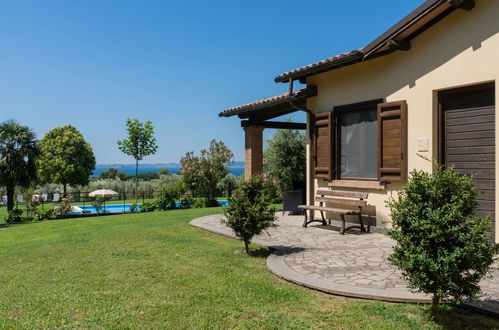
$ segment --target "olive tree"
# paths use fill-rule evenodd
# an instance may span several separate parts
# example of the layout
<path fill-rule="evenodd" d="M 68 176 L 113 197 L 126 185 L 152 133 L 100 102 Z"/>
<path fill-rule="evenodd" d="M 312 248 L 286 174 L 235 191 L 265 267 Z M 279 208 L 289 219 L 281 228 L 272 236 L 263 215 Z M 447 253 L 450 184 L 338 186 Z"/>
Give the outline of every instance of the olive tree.
<path fill-rule="evenodd" d="M 297 130 L 278 130 L 271 138 L 267 140 L 267 147 L 264 153 L 264 164 L 265 172 L 278 182 L 281 190 L 290 190 L 296 187 L 297 184 L 305 181 L 306 165 L 306 141 L 305 134 Z"/>
<path fill-rule="evenodd" d="M 63 185 L 63 193 L 66 197 L 67 190 L 67 186 L 86 185 L 89 183 L 89 178 L 95 168 L 96 163 L 92 148 L 90 144 L 86 142 L 82 134 L 72 125 L 65 125 L 67 126 L 57 127 L 46 133 L 40 142 L 40 156 L 37 163 L 39 176 L 42 182 L 58 183 Z"/>
<path fill-rule="evenodd" d="M 241 185 L 233 194 L 229 199 L 228 207 L 224 211 L 226 218 L 223 223 L 233 230 L 236 235 L 244 242 L 245 251 L 249 256 L 250 252 L 249 245 L 254 235 L 258 235 L 264 230 L 274 225 L 275 218 L 275 210 L 271 205 L 272 200 L 268 193 L 267 194 L 269 182 L 264 180 L 261 176 L 254 176 L 249 180 L 245 181 Z"/>
<path fill-rule="evenodd" d="M 419 170 L 413 170 L 398 197 L 387 202 L 391 212 L 393 227 L 387 234 L 397 242 L 389 259 L 391 263 L 401 269 L 403 277 L 408 280 L 410 287 L 433 296 L 431 312 L 435 313 L 441 300 L 456 302 L 467 301 L 475 297 L 480 292 L 479 281 L 488 273 L 498 247 L 488 242 L 489 218 L 484 219 L 474 216 L 478 203 L 476 199 L 479 190 L 475 189 L 472 176 L 460 174 L 452 168 L 443 168 L 437 164 L 438 168 L 435 172 L 429 173 Z"/>
<path fill-rule="evenodd" d="M 209 150 L 204 149 L 200 151 L 200 156 L 195 156 L 193 152 L 188 152 L 180 159 L 181 169 L 181 173 L 188 187 L 189 187 L 205 199 L 206 206 L 217 206 L 216 196 L 217 194 L 217 185 L 221 179 L 225 177 L 229 172 L 229 166 L 233 158 L 233 154 L 229 148 L 221 141 L 211 140 Z"/>
<path fill-rule="evenodd" d="M 144 124 L 137 119 L 132 119 L 128 118 L 126 122 L 128 137 L 125 139 L 116 141 L 120 150 L 127 155 L 132 156 L 135 160 L 135 191 L 137 191 L 138 185 L 138 167 L 139 161 L 143 159 L 146 156 L 155 154 L 158 148 L 154 134 L 154 128 L 151 121 L 147 120 Z"/>
<path fill-rule="evenodd" d="M 7 208 L 10 212 L 14 207 L 14 192 L 17 185 L 28 187 L 32 181 L 36 178 L 36 159 L 39 154 L 39 148 L 35 133 L 29 127 L 24 126 L 13 120 L 8 120 L 0 124 L 0 184 L 6 188 L 7 200 Z"/>

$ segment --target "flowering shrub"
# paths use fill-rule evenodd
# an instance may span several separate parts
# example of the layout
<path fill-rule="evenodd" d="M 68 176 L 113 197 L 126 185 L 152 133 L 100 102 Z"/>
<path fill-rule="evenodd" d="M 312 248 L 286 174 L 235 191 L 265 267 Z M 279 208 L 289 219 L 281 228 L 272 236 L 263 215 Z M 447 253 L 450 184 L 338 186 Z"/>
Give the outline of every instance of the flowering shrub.
<path fill-rule="evenodd" d="M 181 157 L 180 162 L 182 168 L 181 172 L 188 187 L 200 196 L 204 198 L 205 206 L 218 206 L 216 199 L 218 190 L 217 185 L 221 179 L 225 177 L 229 172 L 228 166 L 230 165 L 233 155 L 230 149 L 221 141 L 212 140 L 208 150 L 204 149 L 200 151 L 200 156 L 195 156 L 193 152 L 188 152 L 185 156 Z"/>
<path fill-rule="evenodd" d="M 64 217 L 68 216 L 71 211 L 71 202 L 70 197 L 63 197 L 61 202 L 60 205 L 54 208 L 55 215 L 59 217 Z"/>

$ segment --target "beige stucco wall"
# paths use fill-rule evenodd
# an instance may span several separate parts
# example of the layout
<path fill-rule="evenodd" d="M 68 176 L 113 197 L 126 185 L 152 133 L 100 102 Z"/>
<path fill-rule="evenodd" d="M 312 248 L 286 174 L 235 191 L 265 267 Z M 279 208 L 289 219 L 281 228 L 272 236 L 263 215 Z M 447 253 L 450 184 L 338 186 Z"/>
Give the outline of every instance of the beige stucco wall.
<path fill-rule="evenodd" d="M 334 106 L 364 101 L 379 98 L 385 98 L 387 102 L 391 101 L 404 100 L 408 101 L 408 162 L 409 170 L 416 168 L 432 171 L 432 164 L 417 156 L 417 138 L 429 138 L 429 151 L 421 154 L 437 158 L 437 92 L 440 90 L 499 80 L 499 0 L 479 0 L 472 11 L 457 10 L 412 41 L 412 48 L 407 52 L 399 51 L 387 56 L 309 77 L 306 83 L 318 86 L 318 96 L 308 100 L 308 108 L 315 112 L 331 111 Z M 374 206 L 372 213 L 376 215 L 376 226 L 389 227 L 389 213 L 385 205 L 387 197 L 401 187 L 390 185 L 386 192 L 371 191 L 368 203 Z M 496 83 L 496 100 L 499 93 L 499 84 Z M 499 116 L 496 116 L 496 127 L 499 127 Z M 499 220 L 495 231 L 499 233 Z M 499 172 L 496 166 L 496 177 L 499 178 Z M 317 181 L 315 186 L 325 184 Z M 499 208 L 496 204 L 496 213 Z M 499 157 L 498 151 L 495 158 Z"/>

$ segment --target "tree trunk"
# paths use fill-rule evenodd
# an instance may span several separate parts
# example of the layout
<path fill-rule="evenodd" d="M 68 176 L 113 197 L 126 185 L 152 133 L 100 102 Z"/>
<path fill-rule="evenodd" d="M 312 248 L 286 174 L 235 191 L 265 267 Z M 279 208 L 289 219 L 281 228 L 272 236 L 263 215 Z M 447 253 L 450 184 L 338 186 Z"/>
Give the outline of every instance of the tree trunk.
<path fill-rule="evenodd" d="M 438 311 L 439 307 L 440 296 L 434 294 L 432 301 L 431 310 L 430 310 L 432 315 L 436 315 Z"/>
<path fill-rule="evenodd" d="M 10 185 L 10 184 L 6 186 L 7 194 L 7 210 L 9 211 L 13 210 L 14 206 L 14 189 L 15 191 L 14 185 Z"/>
<path fill-rule="evenodd" d="M 245 247 L 245 251 L 247 255 L 250 255 L 249 242 L 245 240 L 244 243 Z"/>
<path fill-rule="evenodd" d="M 67 198 L 67 184 L 65 183 L 63 183 L 63 197 L 66 198 Z"/>
<path fill-rule="evenodd" d="M 136 159 L 135 176 L 135 204 L 137 204 L 137 199 L 138 201 L 137 197 L 138 183 L 138 159 Z"/>

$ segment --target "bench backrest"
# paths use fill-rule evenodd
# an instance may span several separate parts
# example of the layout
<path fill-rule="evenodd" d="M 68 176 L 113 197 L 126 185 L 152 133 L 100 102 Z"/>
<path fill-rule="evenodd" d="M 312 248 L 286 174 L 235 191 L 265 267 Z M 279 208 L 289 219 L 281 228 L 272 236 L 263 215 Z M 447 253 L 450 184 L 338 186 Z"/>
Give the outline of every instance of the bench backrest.
<path fill-rule="evenodd" d="M 332 190 L 317 190 L 317 195 L 320 196 L 329 196 L 336 197 L 353 198 L 363 200 L 367 199 L 369 193 L 365 192 L 350 191 Z"/>
<path fill-rule="evenodd" d="M 364 192 L 347 191 L 333 190 L 318 190 L 317 193 L 316 202 L 331 204 L 336 207 L 352 209 L 361 208 L 367 206 L 367 201 L 368 193 Z"/>

